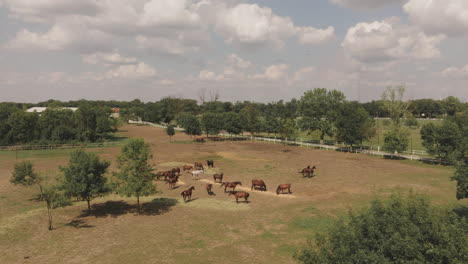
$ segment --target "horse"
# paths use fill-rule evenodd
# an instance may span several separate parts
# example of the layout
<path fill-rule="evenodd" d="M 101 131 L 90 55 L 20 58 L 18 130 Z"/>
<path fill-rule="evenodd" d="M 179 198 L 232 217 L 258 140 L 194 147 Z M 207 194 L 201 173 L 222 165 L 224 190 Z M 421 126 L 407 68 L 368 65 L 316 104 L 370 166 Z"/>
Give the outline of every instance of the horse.
<path fill-rule="evenodd" d="M 184 192 L 181 192 L 182 197 L 183 195 L 184 202 L 187 202 L 187 197 L 189 202 L 191 199 L 192 191 L 195 190 L 195 187 L 193 186 L 188 189 L 183 191 Z"/>
<path fill-rule="evenodd" d="M 240 191 L 236 191 L 238 192 L 231 192 L 230 191 L 229 196 L 234 195 L 236 199 L 236 202 L 239 203 L 238 199 L 240 198 L 244 198 L 246 203 L 248 202 L 248 200 L 249 196 L 250 196 L 248 192 Z"/>
<path fill-rule="evenodd" d="M 240 181 L 236 181 L 238 182 L 224 182 L 219 186 L 225 186 L 224 192 L 226 193 L 227 188 L 232 188 L 232 191 L 234 191 L 237 185 L 242 185 Z"/>
<path fill-rule="evenodd" d="M 267 191 L 266 185 L 264 181 L 263 180 L 259 180 L 255 179 L 251 181 L 253 182 L 252 183 L 251 190 L 259 188 L 257 189 L 259 189 L 263 191 Z"/>
<path fill-rule="evenodd" d="M 177 173 L 177 175 L 180 175 L 180 168 L 176 167 L 178 168 L 174 168 L 171 170 L 174 174 Z"/>
<path fill-rule="evenodd" d="M 168 181 L 166 180 L 169 178 L 171 178 L 175 176 L 175 174 L 171 169 L 170 171 L 166 171 L 161 174 L 164 176 L 164 180 Z"/>
<path fill-rule="evenodd" d="M 197 162 L 194 163 L 194 168 L 198 170 L 204 170 L 204 168 L 202 164 L 203 163 Z"/>
<path fill-rule="evenodd" d="M 210 167 L 213 168 L 214 166 L 214 161 L 212 160 L 207 160 L 207 165 L 209 169 Z"/>
<path fill-rule="evenodd" d="M 191 172 L 193 179 L 196 175 L 197 179 L 200 174 L 204 174 L 204 171 L 202 170 L 196 170 Z"/>
<path fill-rule="evenodd" d="M 284 190 L 288 189 L 286 190 L 288 190 L 288 194 L 291 194 L 291 189 L 290 191 L 291 185 L 292 184 L 280 184 L 277 188 L 276 192 L 278 196 L 281 190 L 282 195 L 283 193 L 284 195 Z"/>
<path fill-rule="evenodd" d="M 188 165 L 184 165 L 183 167 L 183 171 L 187 172 L 185 171 L 191 171 L 193 168 L 193 166 Z"/>
<path fill-rule="evenodd" d="M 172 189 L 174 189 L 176 184 L 178 181 L 179 176 L 173 176 L 175 177 L 171 177 L 166 180 L 166 183 L 169 184 L 169 188 Z"/>
<path fill-rule="evenodd" d="M 212 191 L 212 187 L 213 185 L 208 183 L 207 185 L 206 183 L 206 188 L 208 195 L 213 195 L 214 193 Z"/>
<path fill-rule="evenodd" d="M 314 165 L 311 169 L 310 165 L 308 166 L 297 173 L 302 173 L 303 175 L 303 177 L 312 177 L 314 173 L 314 171 L 316 168 Z"/>
<path fill-rule="evenodd" d="M 164 172 L 160 171 L 161 172 L 157 172 L 155 175 L 157 180 L 160 180 L 162 176 L 163 177 L 164 176 Z"/>
<path fill-rule="evenodd" d="M 213 177 L 215 183 L 218 182 L 220 182 L 221 183 L 223 179 L 223 173 L 219 174 L 214 174 Z"/>

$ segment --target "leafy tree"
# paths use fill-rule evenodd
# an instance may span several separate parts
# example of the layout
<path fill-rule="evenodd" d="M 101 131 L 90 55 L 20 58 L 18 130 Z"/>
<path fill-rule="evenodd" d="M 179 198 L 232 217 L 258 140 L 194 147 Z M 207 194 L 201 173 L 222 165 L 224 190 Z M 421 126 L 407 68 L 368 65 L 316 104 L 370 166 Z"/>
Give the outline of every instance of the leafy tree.
<path fill-rule="evenodd" d="M 111 191 L 110 185 L 107 182 L 105 175 L 110 164 L 110 161 L 101 161 L 100 158 L 93 153 L 88 153 L 81 149 L 72 152 L 70 155 L 70 160 L 67 167 L 60 167 L 60 169 L 64 174 L 62 186 L 67 195 L 76 197 L 79 199 L 87 202 L 88 212 L 91 212 L 90 202 L 95 198 L 103 196 Z"/>
<path fill-rule="evenodd" d="M 423 141 L 423 146 L 427 149 L 428 153 L 444 160 L 452 161 L 456 160 L 456 156 L 458 155 L 459 144 L 462 139 L 462 133 L 458 125 L 454 121 L 450 120 L 444 120 L 444 122 L 439 126 L 432 123 L 429 123 L 423 126 L 421 130 L 421 137 Z"/>
<path fill-rule="evenodd" d="M 371 137 L 375 131 L 373 130 L 374 123 L 370 116 L 365 109 L 354 103 L 345 103 L 341 109 L 336 122 L 336 139 L 346 144 L 351 145 L 362 144 L 362 141 Z"/>
<path fill-rule="evenodd" d="M 10 182 L 16 185 L 30 186 L 31 185 L 39 185 L 40 195 L 41 199 L 46 203 L 48 215 L 48 229 L 51 230 L 53 229 L 52 222 L 52 210 L 56 208 L 65 206 L 70 205 L 70 201 L 68 196 L 61 191 L 58 186 L 50 185 L 44 185 L 43 183 L 44 179 L 37 174 L 34 170 L 32 163 L 28 161 L 25 161 L 15 164 L 14 171 L 10 180 Z"/>
<path fill-rule="evenodd" d="M 401 153 L 406 150 L 407 150 L 409 143 L 408 136 L 404 131 L 400 130 L 391 130 L 386 133 L 385 132 L 383 149 L 391 153 Z"/>
<path fill-rule="evenodd" d="M 210 134 L 212 135 L 216 135 L 217 134 L 221 131 L 222 127 L 222 120 L 220 114 L 209 112 L 207 112 L 202 116 L 201 121 L 203 127 L 207 136 Z"/>
<path fill-rule="evenodd" d="M 117 181 L 116 184 L 116 191 L 120 194 L 129 197 L 135 196 L 137 199 L 137 205 L 138 211 L 140 214 L 140 197 L 150 195 L 156 192 L 156 187 L 153 183 L 153 167 L 148 163 L 152 159 L 151 148 L 149 144 L 145 143 L 143 139 L 130 139 L 128 143 L 122 147 L 120 156 L 117 159 L 117 164 L 119 171 L 114 174 Z"/>
<path fill-rule="evenodd" d="M 345 99 L 344 93 L 334 90 L 330 91 L 324 88 L 316 88 L 316 89 L 305 92 L 300 101 L 298 108 L 301 118 L 301 128 L 310 132 L 316 130 L 320 130 L 320 139 L 324 140 L 325 135 L 333 136 L 333 124 L 338 116 L 338 112 Z"/>
<path fill-rule="evenodd" d="M 350 212 L 348 217 L 336 222 L 323 234 L 317 234 L 315 240 L 310 240 L 307 246 L 295 255 L 296 259 L 305 264 L 320 263 L 326 264 L 357 263 L 468 263 L 468 222 L 451 211 L 432 207 L 427 199 L 410 193 L 407 197 L 400 195 L 392 195 L 388 201 L 376 200 L 372 201 L 371 207 L 356 213 Z"/>
<path fill-rule="evenodd" d="M 238 134 L 242 133 L 242 120 L 239 114 L 235 112 L 224 112 L 221 117 L 223 125 L 223 129 L 225 129 L 228 133 L 237 135 Z"/>
<path fill-rule="evenodd" d="M 298 134 L 298 131 L 295 123 L 294 120 L 290 119 L 286 119 L 281 125 L 279 129 L 279 133 L 281 137 L 285 139 L 284 144 L 285 148 L 287 145 L 286 139 L 296 139 Z"/>
<path fill-rule="evenodd" d="M 194 136 L 197 135 L 201 135 L 201 126 L 200 122 L 197 117 L 192 114 L 188 113 L 183 113 L 181 114 L 180 114 L 177 120 L 178 124 L 185 130 L 184 132 L 188 135 Z"/>
<path fill-rule="evenodd" d="M 417 119 L 412 115 L 406 119 L 405 124 L 407 126 L 411 128 L 417 128 L 419 124 L 418 123 Z"/>
<path fill-rule="evenodd" d="M 243 123 L 244 125 L 243 130 L 247 131 L 248 132 L 253 136 L 254 134 L 260 130 L 259 122 L 260 114 L 256 104 L 252 103 L 249 103 L 245 105 L 245 106 L 241 111 L 241 115 L 243 118 Z"/>
<path fill-rule="evenodd" d="M 172 125 L 168 125 L 166 128 L 166 133 L 170 138 L 171 141 L 171 138 L 174 134 L 175 136 L 175 130 L 173 126 Z"/>
<path fill-rule="evenodd" d="M 69 110 L 63 110 L 59 108 L 51 108 L 41 113 L 39 120 L 39 126 L 41 134 L 41 138 L 44 140 L 47 140 L 55 142 L 63 142 L 75 140 L 77 137 L 77 132 L 75 126 L 75 120 L 73 111 Z"/>
<path fill-rule="evenodd" d="M 408 105 L 403 99 L 406 88 L 403 86 L 393 87 L 391 86 L 386 88 L 386 89 L 382 95 L 383 105 L 384 109 L 389 113 L 389 116 L 393 123 L 395 127 L 400 127 L 402 118 L 407 114 Z"/>
<path fill-rule="evenodd" d="M 442 103 L 445 113 L 450 116 L 453 116 L 458 112 L 462 111 L 462 104 L 458 98 L 451 96 L 450 96 L 441 101 L 443 102 Z"/>
<path fill-rule="evenodd" d="M 39 118 L 38 114 L 25 112 L 19 109 L 10 115 L 7 122 L 10 129 L 9 129 L 7 137 L 8 137 L 10 143 L 17 144 L 27 143 L 39 139 L 40 133 L 38 129 L 38 122 Z"/>
<path fill-rule="evenodd" d="M 457 182 L 457 186 L 456 197 L 459 200 L 463 199 L 468 198 L 468 165 L 467 161 L 464 161 L 459 164 L 456 169 L 455 174 L 451 179 Z"/>

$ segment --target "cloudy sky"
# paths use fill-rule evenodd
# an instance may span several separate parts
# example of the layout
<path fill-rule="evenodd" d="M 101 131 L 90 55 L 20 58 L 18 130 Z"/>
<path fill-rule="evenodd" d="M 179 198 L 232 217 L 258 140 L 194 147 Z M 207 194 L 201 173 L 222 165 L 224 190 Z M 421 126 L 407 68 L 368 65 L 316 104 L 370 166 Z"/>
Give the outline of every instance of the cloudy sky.
<path fill-rule="evenodd" d="M 341 90 L 351 100 L 366 101 L 379 98 L 383 90 L 390 85 L 406 85 L 408 99 L 427 98 L 439 99 L 452 95 L 468 101 L 468 0 L 258 0 L 254 1 L 226 0 L 0 0 L 0 101 L 36 102 L 49 99 L 72 100 L 81 98 L 154 101 L 169 96 L 192 98 L 196 99 L 201 90 L 217 91 L 223 101 L 252 100 L 266 102 L 282 99 L 299 98 L 306 90 L 318 87 Z"/>

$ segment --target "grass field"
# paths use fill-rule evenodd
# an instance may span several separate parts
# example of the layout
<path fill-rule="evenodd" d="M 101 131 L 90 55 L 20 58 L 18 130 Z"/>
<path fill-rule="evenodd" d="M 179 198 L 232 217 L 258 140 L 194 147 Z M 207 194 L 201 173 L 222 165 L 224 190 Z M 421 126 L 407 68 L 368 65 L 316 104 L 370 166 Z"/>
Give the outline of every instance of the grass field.
<path fill-rule="evenodd" d="M 157 195 L 143 198 L 144 212 L 140 215 L 136 214 L 135 199 L 113 195 L 93 200 L 93 214 L 86 215 L 86 203 L 80 202 L 68 207 L 53 211 L 55 231 L 47 231 L 47 215 L 43 204 L 33 199 L 36 189 L 14 186 L 9 183 L 11 170 L 16 160 L 14 153 L 0 153 L 0 253 L 0 263 L 240 263 L 293 263 L 292 254 L 316 232 L 322 231 L 350 209 L 357 210 L 368 205 L 371 199 L 398 191 L 405 192 L 409 190 L 429 196 L 434 204 L 441 206 L 467 206 L 466 201 L 458 202 L 455 198 L 455 183 L 448 178 L 454 171 L 449 167 L 427 165 L 413 161 L 393 161 L 357 154 L 303 148 L 290 146 L 285 153 L 283 145 L 248 141 L 238 142 L 212 142 L 191 144 L 190 138 L 180 133 L 175 134 L 170 143 L 163 129 L 141 126 L 125 126 L 122 135 L 133 137 L 142 137 L 152 145 L 154 157 L 153 161 L 160 170 L 208 159 L 215 160 L 215 168 L 210 170 L 198 180 L 193 180 L 189 174 L 183 174 L 178 188 L 171 190 L 161 181 L 156 182 L 160 191 Z M 217 183 L 213 188 L 215 195 L 209 196 L 204 189 L 205 184 L 212 181 L 211 173 L 224 172 L 226 181 L 242 181 L 242 188 L 250 188 L 250 179 L 264 179 L 268 188 L 267 192 L 251 191 L 250 202 L 236 204 L 234 198 L 227 196 Z M 58 173 L 58 166 L 66 164 L 70 150 L 20 151 L 18 160 L 31 159 L 40 173 L 53 176 Z M 119 147 L 90 149 L 104 158 L 112 161 L 111 170 L 115 170 L 115 162 Z M 304 178 L 296 171 L 310 164 L 317 166 L 316 177 Z M 277 185 L 282 183 L 292 183 L 292 195 L 276 195 L 274 191 Z M 193 201 L 186 203 L 181 200 L 180 192 L 190 186 L 195 186 Z"/>

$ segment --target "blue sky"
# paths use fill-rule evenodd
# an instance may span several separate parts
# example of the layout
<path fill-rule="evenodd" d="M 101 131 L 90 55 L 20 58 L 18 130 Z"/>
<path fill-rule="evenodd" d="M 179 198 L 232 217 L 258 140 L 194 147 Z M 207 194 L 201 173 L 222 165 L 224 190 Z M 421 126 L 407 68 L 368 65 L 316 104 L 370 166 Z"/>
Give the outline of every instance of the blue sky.
<path fill-rule="evenodd" d="M 232 0 L 8 0 L 0 0 L 0 101 L 35 102 L 51 98 L 63 100 L 90 99 L 105 99 L 130 100 L 138 98 L 144 101 L 158 100 L 166 96 L 196 98 L 204 90 L 219 93 L 223 101 L 250 100 L 266 102 L 282 99 L 299 98 L 306 90 L 321 87 L 343 91 L 348 99 L 364 101 L 378 99 L 386 86 L 406 85 L 408 99 L 425 98 L 439 99 L 452 95 L 468 101 L 468 56 L 465 51 L 468 44 L 468 0 L 265 0 L 254 1 Z"/>

